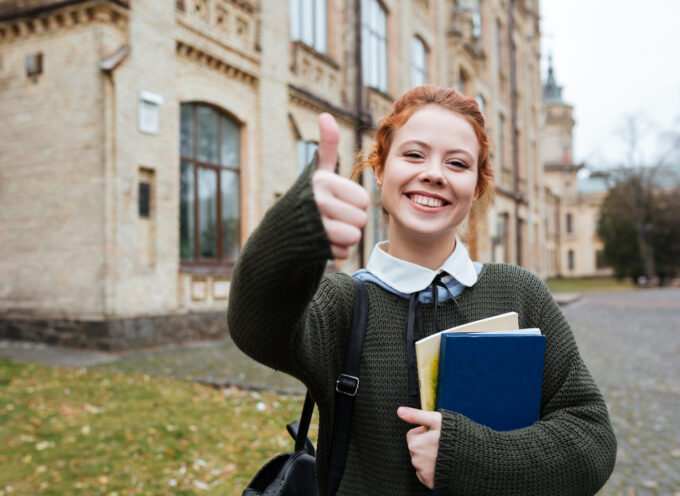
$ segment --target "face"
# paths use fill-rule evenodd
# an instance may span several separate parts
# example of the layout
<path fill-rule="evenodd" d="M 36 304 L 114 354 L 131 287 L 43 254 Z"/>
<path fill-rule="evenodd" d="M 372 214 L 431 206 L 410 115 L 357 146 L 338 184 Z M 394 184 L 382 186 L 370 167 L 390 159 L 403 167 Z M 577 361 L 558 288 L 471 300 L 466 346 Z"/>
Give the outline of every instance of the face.
<path fill-rule="evenodd" d="M 429 105 L 415 112 L 405 124 L 394 132 L 392 143 L 383 169 L 375 172 L 377 183 L 382 189 L 383 206 L 390 215 L 390 242 L 409 241 L 434 241 L 449 240 L 468 214 L 475 197 L 475 190 L 477 179 L 477 159 L 479 152 L 479 145 L 471 124 L 457 114 L 436 105 Z"/>

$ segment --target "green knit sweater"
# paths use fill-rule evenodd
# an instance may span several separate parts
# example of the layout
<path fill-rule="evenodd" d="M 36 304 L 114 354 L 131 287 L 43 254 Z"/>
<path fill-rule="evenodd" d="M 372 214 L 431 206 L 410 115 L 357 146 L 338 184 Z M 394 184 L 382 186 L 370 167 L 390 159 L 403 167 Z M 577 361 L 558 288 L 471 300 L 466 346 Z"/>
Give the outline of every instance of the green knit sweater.
<path fill-rule="evenodd" d="M 547 338 L 540 420 L 532 426 L 514 431 L 496 432 L 457 413 L 444 411 L 435 475 L 435 492 L 456 495 L 592 495 L 604 484 L 614 467 L 616 442 L 601 393 L 581 359 L 570 327 L 541 279 L 519 267 L 502 264 L 485 264 L 474 287 L 465 289 L 457 299 L 464 315 L 471 321 L 511 311 L 518 312 L 520 328 L 540 328 Z M 353 284 L 347 274 L 323 275 L 326 261 L 333 256 L 312 194 L 310 167 L 268 213 L 246 243 L 233 274 L 227 322 L 235 343 L 254 359 L 299 378 L 310 390 L 320 412 L 317 466 L 317 477 L 321 494 L 325 494 L 329 448 L 334 414 L 334 385 L 342 367 L 353 306 Z M 346 467 L 337 495 L 426 495 L 429 491 L 417 480 L 404 437 L 411 427 L 395 415 L 399 405 L 418 407 L 418 398 L 408 395 L 408 374 L 404 330 L 409 301 L 368 283 L 369 313 L 360 369 L 360 389 L 356 398 Z M 439 322 L 443 329 L 465 323 L 452 300 L 438 305 Z M 431 332 L 432 304 L 420 304 L 423 322 L 418 340 Z"/>

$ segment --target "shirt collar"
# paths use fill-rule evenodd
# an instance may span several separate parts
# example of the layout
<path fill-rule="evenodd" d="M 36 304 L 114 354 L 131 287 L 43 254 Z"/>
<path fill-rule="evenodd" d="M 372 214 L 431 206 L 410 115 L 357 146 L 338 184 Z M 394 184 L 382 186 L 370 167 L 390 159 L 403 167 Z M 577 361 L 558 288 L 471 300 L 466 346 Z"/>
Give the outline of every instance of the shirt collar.
<path fill-rule="evenodd" d="M 375 246 L 366 267 L 367 271 L 397 291 L 402 293 L 409 294 L 421 291 L 429 287 L 436 276 L 441 272 L 445 273 L 451 276 L 464 286 L 470 287 L 477 282 L 477 272 L 463 243 L 457 237 L 456 248 L 438 270 L 432 270 L 417 264 L 396 258 L 386 252 L 383 248 L 387 248 L 388 242 L 384 241 Z"/>

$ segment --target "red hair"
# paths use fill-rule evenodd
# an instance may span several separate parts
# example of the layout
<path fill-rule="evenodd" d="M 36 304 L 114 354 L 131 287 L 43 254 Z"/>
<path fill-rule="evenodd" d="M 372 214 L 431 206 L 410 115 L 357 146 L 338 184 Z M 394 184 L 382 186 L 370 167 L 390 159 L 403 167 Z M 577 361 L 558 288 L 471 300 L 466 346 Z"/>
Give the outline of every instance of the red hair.
<path fill-rule="evenodd" d="M 424 85 L 411 88 L 403 94 L 395 101 L 392 112 L 379 122 L 376 134 L 375 142 L 370 149 L 366 160 L 357 163 L 352 171 L 351 178 L 356 180 L 362 171 L 369 168 L 374 171 L 381 171 L 384 166 L 392 143 L 394 132 L 406 123 L 415 112 L 428 105 L 437 105 L 462 117 L 472 126 L 479 145 L 479 153 L 477 159 L 477 180 L 475 192 L 477 198 L 471 210 L 472 220 L 482 213 L 490 200 L 493 184 L 493 168 L 489 161 L 489 147 L 490 143 L 485 128 L 485 119 L 476 101 L 449 87 L 430 85 Z"/>

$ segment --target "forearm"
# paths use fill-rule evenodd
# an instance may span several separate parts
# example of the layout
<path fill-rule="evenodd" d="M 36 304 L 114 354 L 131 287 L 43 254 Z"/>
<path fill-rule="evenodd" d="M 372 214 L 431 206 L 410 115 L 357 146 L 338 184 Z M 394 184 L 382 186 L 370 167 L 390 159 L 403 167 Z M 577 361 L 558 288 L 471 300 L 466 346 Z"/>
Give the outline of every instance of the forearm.
<path fill-rule="evenodd" d="M 616 454 L 616 441 L 603 397 L 579 354 L 572 332 L 561 311 L 543 283 L 537 285 L 523 301 L 517 303 L 524 326 L 540 328 L 546 337 L 546 350 L 540 420 L 531 426 L 514 431 L 496 432 L 453 412 L 443 412 L 442 432 L 435 474 L 435 490 L 442 493 L 462 494 L 581 495 L 592 495 L 604 484 L 613 470 Z"/>
<path fill-rule="evenodd" d="M 440 493 L 486 495 L 593 495 L 606 481 L 614 466 L 616 443 L 603 400 L 593 397 L 567 408 L 560 409 L 529 427 L 515 431 L 497 432 L 473 422 L 457 413 L 443 412 L 442 433 L 435 477 L 435 490 Z"/>
<path fill-rule="evenodd" d="M 240 348 L 257 360 L 278 369 L 289 370 L 296 333 L 301 332 L 305 316 L 305 311 L 319 284 L 327 259 L 331 257 L 330 249 L 314 199 L 310 179 L 313 168 L 312 163 L 291 188 L 267 213 L 259 226 L 252 234 L 243 248 L 233 274 L 228 309 L 228 322 L 230 334 Z"/>

